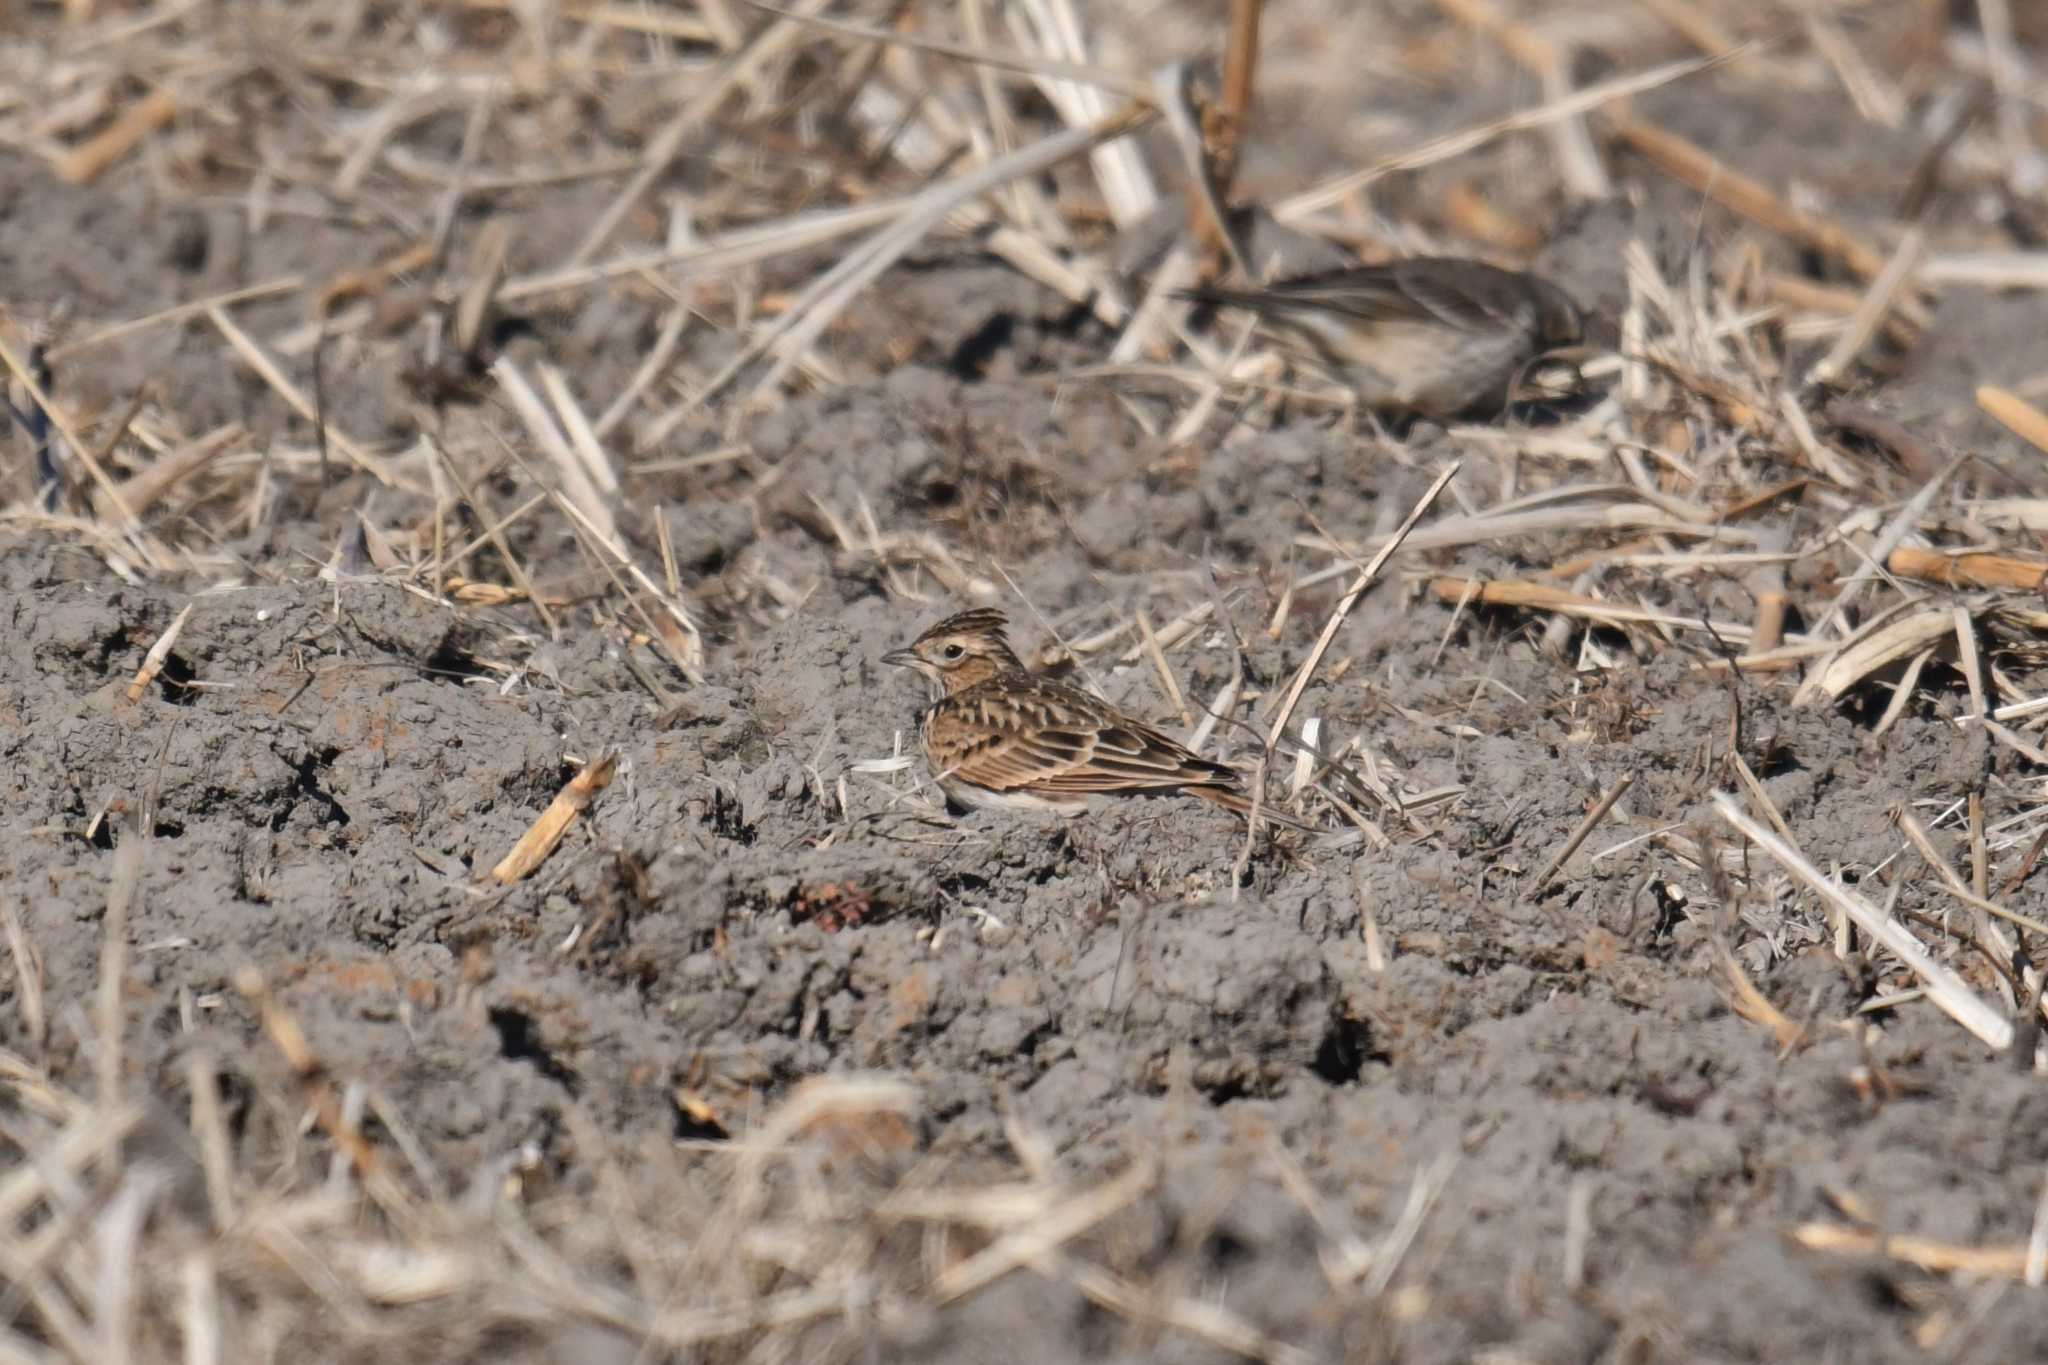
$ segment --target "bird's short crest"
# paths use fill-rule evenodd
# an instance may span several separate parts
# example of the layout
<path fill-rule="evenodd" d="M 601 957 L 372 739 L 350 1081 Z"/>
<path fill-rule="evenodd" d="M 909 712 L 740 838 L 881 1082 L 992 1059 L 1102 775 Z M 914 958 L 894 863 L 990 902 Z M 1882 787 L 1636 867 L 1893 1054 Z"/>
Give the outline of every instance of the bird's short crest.
<path fill-rule="evenodd" d="M 1007 643 L 1005 631 L 1009 623 L 1006 614 L 996 608 L 973 608 L 945 618 L 924 631 L 912 645 L 950 635 L 991 635 Z"/>

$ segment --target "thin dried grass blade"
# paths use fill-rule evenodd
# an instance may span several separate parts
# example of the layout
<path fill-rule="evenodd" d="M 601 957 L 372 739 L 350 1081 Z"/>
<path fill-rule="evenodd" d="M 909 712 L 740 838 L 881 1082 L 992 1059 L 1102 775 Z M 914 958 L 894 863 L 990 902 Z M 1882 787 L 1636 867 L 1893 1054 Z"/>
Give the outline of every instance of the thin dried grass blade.
<path fill-rule="evenodd" d="M 585 265 L 614 233 L 625 218 L 668 169 L 691 136 L 722 106 L 736 85 L 751 83 L 763 67 L 797 39 L 800 30 L 787 19 L 774 18 L 700 88 L 645 148 L 640 171 L 591 228 L 565 264 L 571 269 Z M 831 0 L 802 0 L 793 14 L 806 17 L 822 11 Z"/>
<path fill-rule="evenodd" d="M 213 308 L 297 291 L 305 283 L 300 276 L 293 275 L 241 288 L 176 306 L 139 318 L 111 324 L 85 336 L 52 348 L 47 356 L 51 363 L 58 364 L 92 349 L 150 327 L 179 321 L 202 314 Z"/>
<path fill-rule="evenodd" d="M 1151 1187 L 1157 1173 L 1151 1160 L 1139 1158 L 1118 1175 L 1047 1210 L 1041 1217 L 1008 1233 L 984 1249 L 948 1268 L 932 1283 L 931 1292 L 934 1303 L 945 1304 L 978 1290 L 1014 1269 L 1055 1250 L 1131 1204 Z"/>
<path fill-rule="evenodd" d="M 1738 1014 L 1770 1030 L 1782 1054 L 1788 1053 L 1803 1040 L 1804 1029 L 1778 1009 L 1750 979 L 1733 953 L 1716 941 L 1717 955 L 1734 996 L 1733 1005 Z"/>
<path fill-rule="evenodd" d="M 1925 231 L 1917 226 L 1907 232 L 1861 300 L 1835 344 L 1808 372 L 1807 383 L 1825 385 L 1834 383 L 1850 370 L 1856 359 L 1875 336 L 1908 285 L 1925 245 Z"/>
<path fill-rule="evenodd" d="M 1272 210 L 1278 220 L 1293 223 L 1333 207 L 1380 178 L 1402 171 L 1417 169 L 1461 156 L 1508 133 L 1542 127 L 1722 65 L 1749 51 L 1747 44 L 1719 55 L 1670 63 L 1647 71 L 1620 76 L 1574 92 L 1569 97 L 1551 101 L 1537 108 L 1431 140 L 1410 151 L 1335 178 L 1278 202 Z"/>
<path fill-rule="evenodd" d="M 753 0 L 745 0 L 753 8 L 818 29 L 863 41 L 899 46 L 1013 74 L 1078 82 L 1099 87 L 1129 99 L 1147 99 L 1150 94 L 1150 84 L 1140 77 L 1098 65 L 1060 60 L 1031 52 L 955 42 L 845 21 L 817 14 L 803 13 Z"/>
<path fill-rule="evenodd" d="M 1881 736 L 1889 731 L 1904 714 L 1917 688 L 1919 678 L 1926 664 L 1933 659 L 1936 651 L 1932 646 L 1913 655 L 1897 684 L 1883 714 L 1872 732 L 1873 736 Z"/>
<path fill-rule="evenodd" d="M 186 480 L 202 472 L 247 434 L 240 423 L 231 422 L 189 443 L 161 455 L 152 463 L 116 486 L 122 502 L 136 517 L 142 516 Z"/>
<path fill-rule="evenodd" d="M 38 381 L 32 367 L 24 364 L 4 338 L 0 336 L 0 360 L 26 392 L 29 400 L 43 413 L 62 436 L 73 454 L 86 469 L 100 493 L 108 500 L 123 529 L 133 533 L 139 530 L 139 524 L 102 465 L 94 456 L 92 446 L 82 440 L 68 414 L 54 403 Z"/>
<path fill-rule="evenodd" d="M 1455 577 L 1441 577 L 1430 580 L 1429 589 L 1439 600 L 1461 606 L 1476 601 L 1484 605 L 1517 607 L 1565 614 L 1613 625 L 1631 624 L 1704 630 L 1738 642 L 1750 639 L 1751 627 L 1741 623 L 1683 616 L 1591 598 L 1549 585 L 1507 580 L 1472 580 Z"/>
<path fill-rule="evenodd" d="M 635 597 L 634 608 L 640 611 L 652 634 L 660 640 L 677 668 L 693 681 L 699 678 L 704 657 L 701 633 L 679 599 L 663 593 L 616 541 L 599 536 L 596 529 L 569 500 L 556 496 L 556 503 L 592 537 L 617 566 L 625 570 L 644 591 L 660 605 L 664 616 L 660 621 L 647 614 Z"/>
<path fill-rule="evenodd" d="M 1040 173 L 1085 150 L 1136 131 L 1154 116 L 1150 108 L 1134 104 L 1098 123 L 1060 133 L 916 195 L 900 219 L 849 252 L 840 263 L 814 281 L 784 315 L 739 354 L 706 387 L 698 401 L 707 400 L 756 358 L 772 349 L 779 359 L 754 390 L 758 394 L 770 390 L 857 294 L 961 206 L 1011 180 Z"/>
<path fill-rule="evenodd" d="M 1936 960 L 1910 931 L 1816 869 L 1802 854 L 1740 809 L 1729 793 L 1716 794 L 1715 805 L 1723 818 L 1770 856 L 1789 875 L 1837 911 L 1849 918 L 1864 934 L 1893 953 L 1922 980 L 1930 1000 L 1993 1050 L 2002 1052 L 2012 1045 L 2013 1025 L 1948 967 Z"/>
<path fill-rule="evenodd" d="M 549 458 L 560 478 L 563 493 L 607 542 L 616 541 L 616 525 L 606 498 L 601 495 L 583 459 L 576 452 L 514 360 L 508 355 L 501 355 L 492 363 L 491 372 L 535 443 Z"/>
<path fill-rule="evenodd" d="M 621 484 L 609 456 L 563 375 L 554 366 L 543 363 L 539 369 L 542 384 L 573 449 L 596 488 L 605 495 L 616 495 Z"/>
<path fill-rule="evenodd" d="M 1885 258 L 1877 249 L 1838 222 L 1796 208 L 1772 189 L 1727 165 L 1688 139 L 1636 118 L 1610 115 L 1609 126 L 1614 135 L 1656 166 L 1693 190 L 1776 233 L 1836 259 L 1864 279 L 1875 279 L 1884 270 Z"/>
<path fill-rule="evenodd" d="M 207 317 L 247 365 L 253 370 L 305 421 L 318 426 L 325 417 L 251 337 L 238 326 L 217 304 L 206 309 Z M 329 423 L 327 427 L 327 440 L 359 468 L 387 486 L 399 486 L 385 464 Z"/>
<path fill-rule="evenodd" d="M 1454 461 L 1443 470 L 1410 510 L 1398 528 L 1385 539 L 1372 560 L 1360 567 L 1357 577 L 1334 608 L 1316 642 L 1298 670 L 1274 713 L 1267 739 L 1268 750 L 1278 743 L 1295 708 L 1345 619 L 1394 553 L 1400 548 L 1460 469 L 1460 462 Z"/>

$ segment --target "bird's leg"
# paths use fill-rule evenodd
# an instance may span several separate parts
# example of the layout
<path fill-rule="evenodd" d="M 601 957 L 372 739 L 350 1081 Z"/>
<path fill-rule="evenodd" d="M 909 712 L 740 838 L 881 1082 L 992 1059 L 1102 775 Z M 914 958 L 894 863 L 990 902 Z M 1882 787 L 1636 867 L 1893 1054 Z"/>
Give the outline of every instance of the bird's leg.
<path fill-rule="evenodd" d="M 1054 848 L 1083 863 L 1099 860 L 1099 856 L 1093 839 L 1089 837 L 1082 820 L 1070 818 L 1057 818 L 1054 833 Z"/>

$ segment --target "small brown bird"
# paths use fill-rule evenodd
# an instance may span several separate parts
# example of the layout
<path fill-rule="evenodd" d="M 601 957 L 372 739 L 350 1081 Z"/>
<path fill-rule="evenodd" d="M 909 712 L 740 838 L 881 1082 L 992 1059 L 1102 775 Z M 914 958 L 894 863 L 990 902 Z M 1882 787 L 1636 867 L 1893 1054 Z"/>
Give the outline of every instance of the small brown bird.
<path fill-rule="evenodd" d="M 1201 302 L 1242 307 L 1255 314 L 1286 350 L 1354 390 L 1365 406 L 1388 413 L 1410 413 L 1439 420 L 1495 416 L 1505 409 L 1517 379 L 1539 355 L 1580 344 L 1585 326 L 1580 308 L 1560 289 L 1545 279 L 1462 258 L 1419 257 L 1300 276 L 1255 289 L 1199 288 L 1181 295 Z"/>
<path fill-rule="evenodd" d="M 918 637 L 909 648 L 883 655 L 884 663 L 914 669 L 929 681 L 933 702 L 920 715 L 920 732 L 928 762 L 947 796 L 967 807 L 1081 814 L 1093 795 L 1193 795 L 1248 817 L 1253 804 L 1235 770 L 1200 757 L 1156 728 L 1126 716 L 1083 691 L 1031 674 L 1012 649 L 1005 635 L 1006 617 L 994 609 L 974 609 L 945 618 Z M 1262 806 L 1261 818 L 1292 828 L 1314 828 Z"/>

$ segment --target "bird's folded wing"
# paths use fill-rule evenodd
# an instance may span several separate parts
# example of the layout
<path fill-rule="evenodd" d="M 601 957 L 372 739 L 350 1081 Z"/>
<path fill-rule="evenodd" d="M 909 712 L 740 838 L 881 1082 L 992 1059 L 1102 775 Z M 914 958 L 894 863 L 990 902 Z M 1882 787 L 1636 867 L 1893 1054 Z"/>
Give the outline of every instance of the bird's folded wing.
<path fill-rule="evenodd" d="M 1401 263 L 1399 292 L 1414 315 L 1468 332 L 1491 333 L 1505 328 L 1517 333 L 1530 328 L 1533 304 L 1520 277 L 1470 270 L 1462 273 L 1438 261 L 1420 260 Z"/>
<path fill-rule="evenodd" d="M 1216 291 L 1219 301 L 1233 303 L 1267 315 L 1313 312 L 1367 322 L 1424 321 L 1465 328 L 1478 325 L 1469 304 L 1442 288 L 1415 290 L 1385 267 L 1361 267 L 1280 282 L 1261 291 L 1241 293 Z"/>
<path fill-rule="evenodd" d="M 995 791 L 1031 790 L 1051 794 L 1085 794 L 1175 787 L 1190 783 L 1214 782 L 1228 771 L 1188 755 L 1168 740 L 1129 726 L 1076 725 L 1009 733 L 987 731 L 933 756 L 936 763 L 958 780 Z"/>
<path fill-rule="evenodd" d="M 1265 316 L 1277 317 L 1299 312 L 1314 312 L 1355 318 L 1366 322 L 1427 318 L 1432 316 L 1375 271 L 1348 270 L 1281 282 L 1261 290 L 1206 289 L 1190 291 L 1191 295 L 1206 301 L 1241 307 Z"/>

